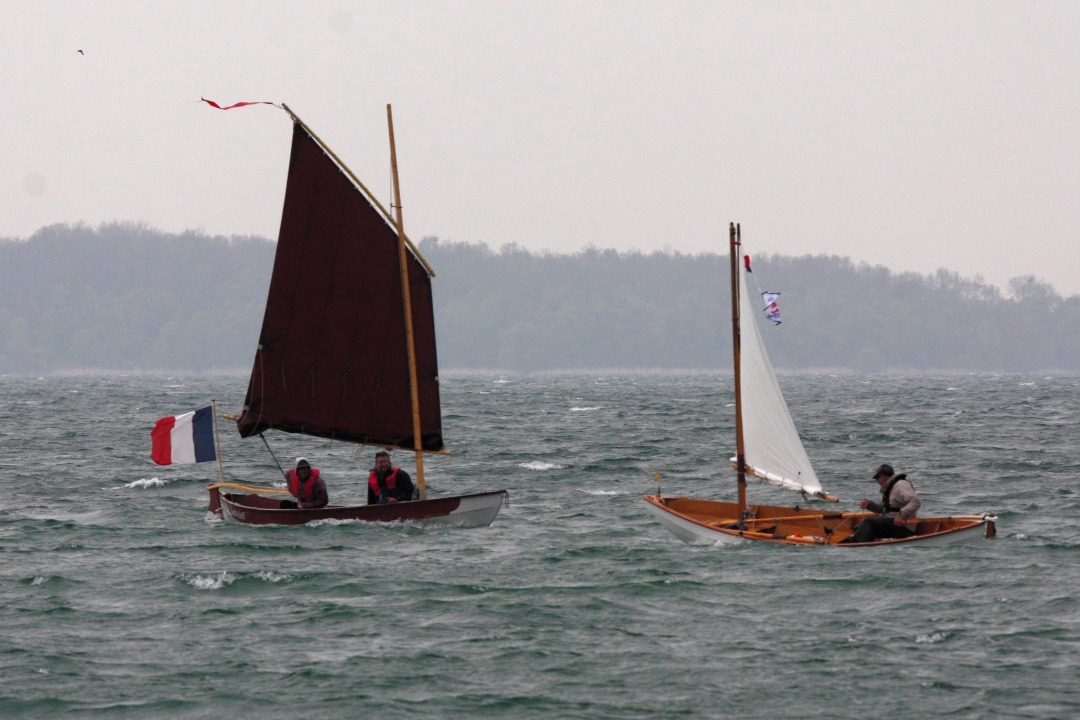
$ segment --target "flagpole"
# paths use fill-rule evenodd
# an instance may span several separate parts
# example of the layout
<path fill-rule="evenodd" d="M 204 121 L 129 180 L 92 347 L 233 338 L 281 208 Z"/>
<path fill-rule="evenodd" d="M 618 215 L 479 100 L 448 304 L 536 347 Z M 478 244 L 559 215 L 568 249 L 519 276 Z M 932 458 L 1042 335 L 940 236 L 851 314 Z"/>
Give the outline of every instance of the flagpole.
<path fill-rule="evenodd" d="M 215 452 L 218 462 L 220 482 L 224 483 L 225 481 L 222 458 L 220 448 L 220 443 L 218 429 L 216 405 L 216 400 L 212 398 L 212 417 L 215 439 Z"/>
<path fill-rule="evenodd" d="M 410 383 L 410 391 L 413 426 L 415 458 L 420 499 L 427 500 L 423 464 L 423 454 L 416 363 L 416 359 L 406 247 L 406 241 L 403 222 L 392 117 L 391 104 L 386 105 L 387 112 L 394 196 L 394 205 L 399 241 L 399 260 L 405 318 L 406 338 Z"/>

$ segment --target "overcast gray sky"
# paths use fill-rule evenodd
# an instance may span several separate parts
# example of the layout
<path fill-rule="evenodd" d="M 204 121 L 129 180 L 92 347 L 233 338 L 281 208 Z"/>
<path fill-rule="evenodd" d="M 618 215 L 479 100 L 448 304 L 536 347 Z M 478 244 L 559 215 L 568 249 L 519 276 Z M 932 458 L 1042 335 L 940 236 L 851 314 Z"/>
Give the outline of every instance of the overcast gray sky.
<path fill-rule="evenodd" d="M 899 270 L 931 272 L 942 266 L 1004 286 L 1011 277 L 1032 273 L 1066 294 L 1080 293 L 1080 2 L 444 2 L 309 0 L 302 2 L 9 2 L 0 28 L 0 236 L 23 237 L 50 223 L 140 221 L 162 230 L 276 236 L 288 162 L 290 123 L 283 111 L 267 106 L 217 112 L 197 99 L 286 101 L 388 205 L 391 191 L 385 105 L 393 103 L 406 231 L 412 236 L 566 251 L 585 247 L 724 252 L 727 222 L 741 221 L 750 252 L 837 254 Z"/>

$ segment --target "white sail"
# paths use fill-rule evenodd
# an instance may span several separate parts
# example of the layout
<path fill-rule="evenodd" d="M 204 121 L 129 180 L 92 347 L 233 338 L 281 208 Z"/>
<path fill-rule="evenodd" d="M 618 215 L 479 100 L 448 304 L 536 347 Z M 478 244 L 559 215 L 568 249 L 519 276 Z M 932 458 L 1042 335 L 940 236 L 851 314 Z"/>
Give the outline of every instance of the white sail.
<path fill-rule="evenodd" d="M 743 277 L 739 283 L 741 342 L 741 370 L 742 416 L 745 460 L 747 472 L 768 482 L 813 496 L 822 494 L 822 486 L 813 469 L 791 417 L 763 343 L 756 317 L 763 307 L 763 303 L 753 301 L 746 286 L 744 270 L 740 269 Z"/>

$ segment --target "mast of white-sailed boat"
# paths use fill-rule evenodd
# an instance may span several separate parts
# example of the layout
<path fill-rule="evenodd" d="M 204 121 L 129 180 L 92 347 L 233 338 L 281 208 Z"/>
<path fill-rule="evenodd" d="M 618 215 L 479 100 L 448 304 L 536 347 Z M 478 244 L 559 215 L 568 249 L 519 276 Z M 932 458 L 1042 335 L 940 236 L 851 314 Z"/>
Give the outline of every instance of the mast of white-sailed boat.
<path fill-rule="evenodd" d="M 421 499 L 426 499 L 426 487 L 424 477 L 421 428 L 415 349 L 405 235 L 403 227 L 402 206 L 399 185 L 391 106 L 387 104 L 387 110 L 396 222 L 399 239 L 399 259 L 404 306 L 408 361 L 417 476 Z"/>
<path fill-rule="evenodd" d="M 737 444 L 736 463 L 738 475 L 738 494 L 739 526 L 743 524 L 747 509 L 746 492 L 746 471 L 742 409 L 741 376 L 741 351 L 740 308 L 738 286 L 740 279 L 738 267 L 738 257 L 741 246 L 741 226 L 731 222 L 729 231 L 731 288 L 732 326 L 734 384 L 735 394 L 736 438 Z"/>

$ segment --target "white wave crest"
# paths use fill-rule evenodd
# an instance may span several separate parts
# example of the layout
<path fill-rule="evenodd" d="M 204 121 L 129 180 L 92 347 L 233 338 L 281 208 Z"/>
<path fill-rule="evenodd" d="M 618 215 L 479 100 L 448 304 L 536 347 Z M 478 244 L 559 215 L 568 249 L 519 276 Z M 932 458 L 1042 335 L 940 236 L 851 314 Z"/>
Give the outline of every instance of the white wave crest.
<path fill-rule="evenodd" d="M 201 576 L 197 576 L 187 579 L 188 583 L 197 590 L 216 590 L 220 589 L 224 586 L 229 585 L 235 582 L 236 578 L 223 570 L 219 575 L 207 577 Z"/>
<path fill-rule="evenodd" d="M 917 636 L 916 641 L 918 643 L 938 643 L 946 640 L 948 636 L 947 633 L 942 632 L 938 632 L 927 635 L 921 635 Z"/>
<path fill-rule="evenodd" d="M 614 496 L 623 494 L 617 491 L 597 490 L 580 489 L 580 491 L 588 495 L 597 496 Z"/>
<path fill-rule="evenodd" d="M 600 406 L 593 406 L 589 407 L 574 407 L 570 408 L 570 412 L 585 412 L 598 410 L 603 408 Z"/>
<path fill-rule="evenodd" d="M 49 578 L 42 576 L 36 576 L 30 584 L 36 586 L 41 585 L 48 581 Z"/>
<path fill-rule="evenodd" d="M 124 485 L 117 489 L 123 489 L 160 487 L 165 486 L 169 481 L 155 477 L 147 479 L 140 479 Z"/>
<path fill-rule="evenodd" d="M 562 469 L 565 467 L 558 464 L 540 461 L 533 461 L 526 463 L 521 463 L 517 466 L 528 470 L 541 471 L 557 469 Z"/>
<path fill-rule="evenodd" d="M 324 526 L 345 525 L 359 525 L 363 526 L 367 524 L 367 521 L 356 519 L 352 519 L 324 518 L 304 523 L 303 528 L 316 528 Z M 381 525 L 386 523 L 376 523 Z"/>
<path fill-rule="evenodd" d="M 260 571 L 254 575 L 261 580 L 272 583 L 287 582 L 293 578 L 286 574 L 272 571 Z"/>

